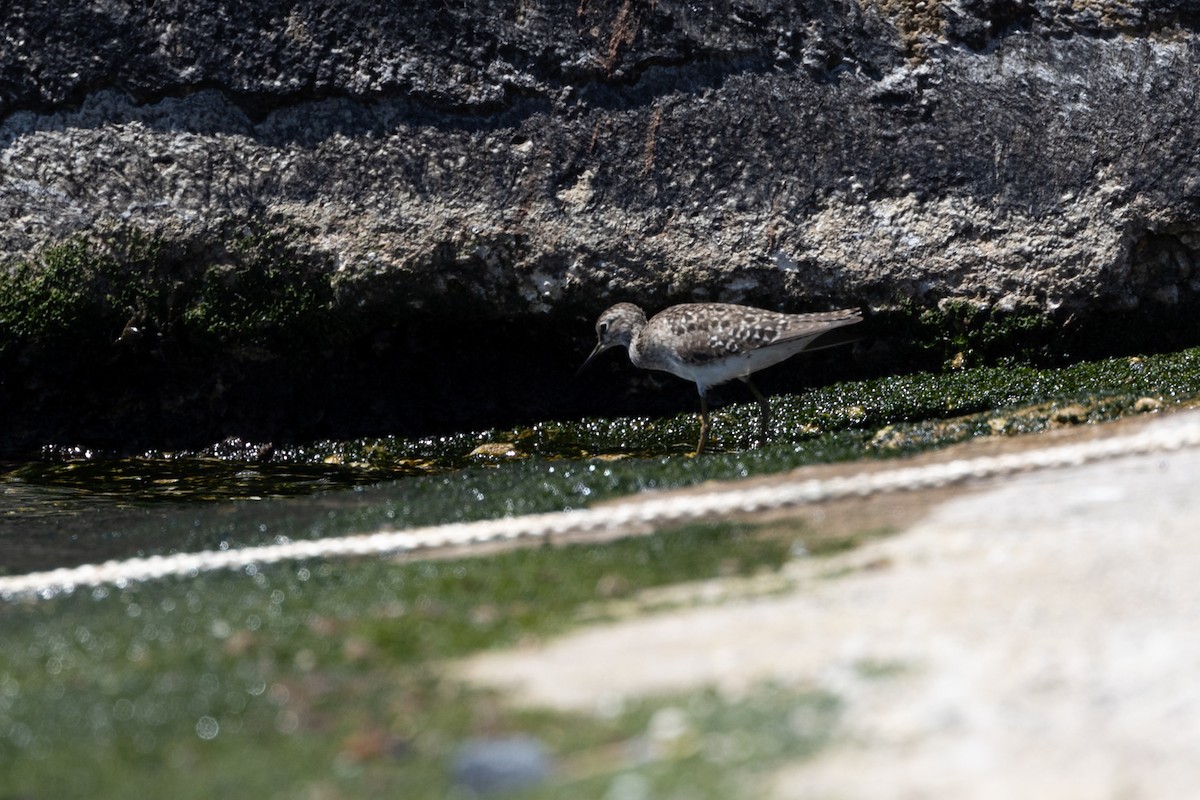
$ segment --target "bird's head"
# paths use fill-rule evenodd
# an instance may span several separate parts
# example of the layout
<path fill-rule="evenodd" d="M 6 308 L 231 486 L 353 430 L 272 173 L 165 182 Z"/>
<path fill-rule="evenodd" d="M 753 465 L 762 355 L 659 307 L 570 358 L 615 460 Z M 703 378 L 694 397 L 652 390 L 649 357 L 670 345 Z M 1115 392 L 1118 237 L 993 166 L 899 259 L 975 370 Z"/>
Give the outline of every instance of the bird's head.
<path fill-rule="evenodd" d="M 631 303 L 619 303 L 605 310 L 597 320 L 595 327 L 597 338 L 597 344 L 580 368 L 580 372 L 598 355 L 606 350 L 619 345 L 628 348 L 632 339 L 646 324 L 646 317 L 642 309 Z"/>

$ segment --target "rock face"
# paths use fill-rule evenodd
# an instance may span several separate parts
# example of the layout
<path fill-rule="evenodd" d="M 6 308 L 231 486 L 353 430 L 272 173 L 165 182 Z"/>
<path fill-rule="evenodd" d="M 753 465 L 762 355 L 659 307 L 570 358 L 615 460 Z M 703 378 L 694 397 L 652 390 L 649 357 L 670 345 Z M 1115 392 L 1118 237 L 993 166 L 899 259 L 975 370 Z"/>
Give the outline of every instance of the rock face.
<path fill-rule="evenodd" d="M 244 428 L 293 433 L 429 427 L 598 410 L 570 381 L 569 363 L 587 351 L 592 317 L 611 301 L 634 299 L 652 307 L 693 299 L 741 301 L 800 311 L 852 303 L 880 310 L 967 307 L 1082 325 L 1116 312 L 1142 330 L 1156 318 L 1193 319 L 1200 291 L 1200 2 L 1139 0 L 1054 3 L 1035 0 L 751 0 L 705 4 L 657 0 L 303 4 L 222 0 L 154 3 L 14 0 L 0 20 L 0 259 L 8 265 L 9 297 L 27 294 L 58 247 L 84 247 L 81 270 L 98 260 L 125 266 L 125 279 L 158 283 L 157 302 L 114 301 L 94 277 L 71 284 L 101 306 L 91 317 L 55 321 L 56 334 L 105 343 L 86 355 L 105 380 L 61 363 L 49 368 L 45 326 L 30 325 L 29 301 L 0 303 L 2 402 L 20 413 L 62 405 L 62 423 L 30 422 L 16 439 L 121 434 L 123 420 L 152 412 L 164 430 L 202 418 L 206 435 Z M 206 341 L 187 328 L 213 287 L 265 268 L 229 242 L 271 241 L 282 283 L 264 292 L 319 285 L 325 331 L 300 359 L 243 332 Z M 265 363 L 306 400 L 271 424 L 255 409 Z M 70 427 L 82 383 L 93 387 L 91 423 Z M 404 390 L 421 398 L 403 409 L 384 408 L 377 396 Z M 128 259 L 130 237 L 154 243 L 155 259 Z M 1200 341 L 1195 322 L 1171 341 Z M 231 331 L 226 307 L 206 306 Z M 256 297 L 235 287 L 226 295 L 254 304 Z M 345 400 L 351 390 L 377 399 Z"/>

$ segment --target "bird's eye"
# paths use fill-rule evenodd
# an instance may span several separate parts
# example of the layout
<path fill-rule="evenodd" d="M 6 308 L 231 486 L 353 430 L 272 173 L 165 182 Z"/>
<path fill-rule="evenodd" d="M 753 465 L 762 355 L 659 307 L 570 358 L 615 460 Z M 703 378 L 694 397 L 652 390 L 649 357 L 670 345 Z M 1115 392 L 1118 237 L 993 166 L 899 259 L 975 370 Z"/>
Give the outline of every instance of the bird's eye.
<path fill-rule="evenodd" d="M 603 335 L 607 332 L 609 325 L 607 322 L 602 322 L 598 324 L 597 329 L 598 334 Z"/>

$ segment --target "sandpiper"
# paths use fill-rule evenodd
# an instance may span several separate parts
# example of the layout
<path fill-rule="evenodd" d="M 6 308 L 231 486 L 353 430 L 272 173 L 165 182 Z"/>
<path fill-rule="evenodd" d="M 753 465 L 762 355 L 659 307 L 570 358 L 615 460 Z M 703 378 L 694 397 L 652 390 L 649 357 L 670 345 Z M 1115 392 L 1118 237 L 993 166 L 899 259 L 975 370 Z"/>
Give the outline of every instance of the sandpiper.
<path fill-rule="evenodd" d="M 696 383 L 701 400 L 701 431 L 695 454 L 700 455 L 707 441 L 710 427 L 706 395 L 709 388 L 736 378 L 747 384 L 760 406 L 760 434 L 765 440 L 769 418 L 769 403 L 750 380 L 751 373 L 778 363 L 802 351 L 843 344 L 850 340 L 822 343 L 817 340 L 830 331 L 862 321 L 859 309 L 799 314 L 787 314 L 746 306 L 717 303 L 680 304 L 667 308 L 648 320 L 642 309 L 631 303 L 619 303 L 604 311 L 596 322 L 597 344 L 582 366 L 581 370 L 599 354 L 617 345 L 627 347 L 631 362 L 639 368 L 665 371 Z"/>

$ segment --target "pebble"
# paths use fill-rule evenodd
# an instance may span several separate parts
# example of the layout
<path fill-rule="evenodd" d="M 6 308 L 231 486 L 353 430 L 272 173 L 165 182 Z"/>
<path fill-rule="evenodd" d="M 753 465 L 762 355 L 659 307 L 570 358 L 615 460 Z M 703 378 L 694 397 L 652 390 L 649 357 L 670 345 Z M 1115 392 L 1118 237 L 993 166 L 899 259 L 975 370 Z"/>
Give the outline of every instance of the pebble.
<path fill-rule="evenodd" d="M 452 778 L 455 785 L 464 787 L 482 796 L 532 788 L 544 782 L 551 772 L 552 763 L 545 745 L 536 738 L 521 734 L 503 738 L 480 738 L 467 740 L 459 748 L 452 764 Z"/>

